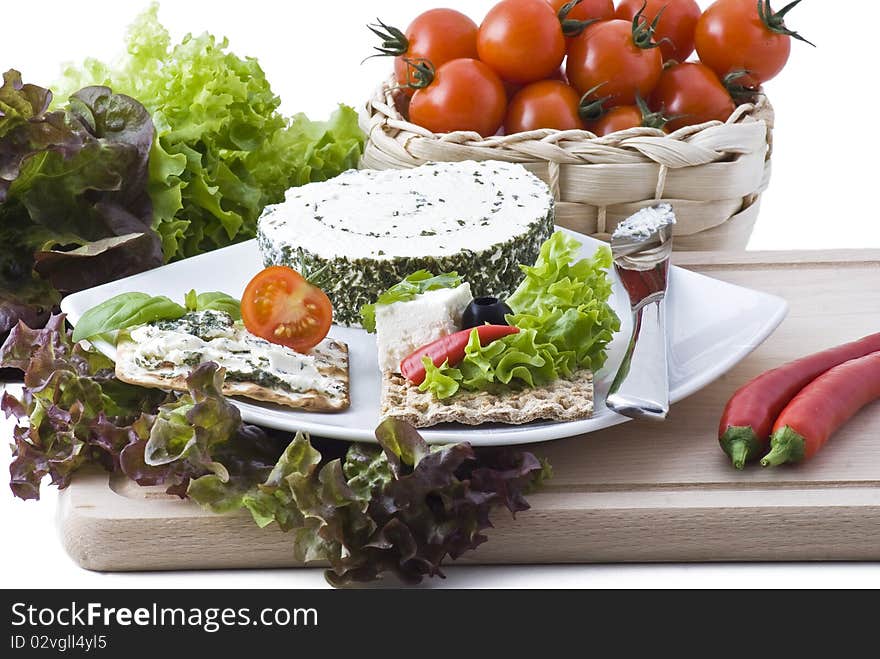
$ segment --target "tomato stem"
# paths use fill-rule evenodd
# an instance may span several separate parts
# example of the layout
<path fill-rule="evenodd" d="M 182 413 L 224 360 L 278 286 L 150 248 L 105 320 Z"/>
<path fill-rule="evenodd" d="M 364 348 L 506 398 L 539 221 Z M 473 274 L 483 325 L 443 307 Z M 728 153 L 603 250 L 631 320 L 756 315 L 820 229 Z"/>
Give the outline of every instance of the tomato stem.
<path fill-rule="evenodd" d="M 373 48 L 378 52 L 370 57 L 389 56 L 400 56 L 405 54 L 409 47 L 409 41 L 403 32 L 397 28 L 384 24 L 381 20 L 377 18 L 377 24 L 367 24 L 368 29 L 382 40 L 382 45 Z"/>
<path fill-rule="evenodd" d="M 580 35 L 592 24 L 599 22 L 599 19 L 592 19 L 581 21 L 573 20 L 564 20 L 561 22 L 563 34 L 567 37 L 576 37 Z"/>
<path fill-rule="evenodd" d="M 759 88 L 750 87 L 746 85 L 738 84 L 736 81 L 753 73 L 748 70 L 737 70 L 726 75 L 722 80 L 722 84 L 734 100 L 738 102 L 753 100 L 755 96 L 763 95 Z"/>
<path fill-rule="evenodd" d="M 653 20 L 649 23 L 647 19 L 642 16 L 647 7 L 647 0 L 645 0 L 640 10 L 634 15 L 632 23 L 632 29 L 633 41 L 636 46 L 642 49 L 651 49 L 659 47 L 663 43 L 669 43 L 673 45 L 671 40 L 666 37 L 659 42 L 655 42 L 654 39 L 657 27 L 666 7 L 661 8 Z"/>
<path fill-rule="evenodd" d="M 576 37 L 583 33 L 586 28 L 600 20 L 598 19 L 581 20 L 569 19 L 568 16 L 573 9 L 583 1 L 581 0 L 572 0 L 568 2 L 559 10 L 558 15 L 562 28 L 563 34 L 567 37 Z"/>
<path fill-rule="evenodd" d="M 414 59 L 404 58 L 407 68 L 407 83 L 400 86 L 417 90 L 426 88 L 434 81 L 436 74 L 435 68 L 429 60 L 422 58 Z"/>
<path fill-rule="evenodd" d="M 741 470 L 745 467 L 746 463 L 757 457 L 762 449 L 762 444 L 751 426 L 729 426 L 720 439 L 720 443 L 723 450 L 731 459 L 735 468 Z"/>
<path fill-rule="evenodd" d="M 787 5 L 781 10 L 774 12 L 770 4 L 770 0 L 758 0 L 757 5 L 758 15 L 767 28 L 775 33 L 791 37 L 815 47 L 815 45 L 795 31 L 789 29 L 785 24 L 785 16 L 803 0 L 794 0 Z"/>
<path fill-rule="evenodd" d="M 571 0 L 563 5 L 557 14 L 560 21 L 566 20 L 571 11 L 583 1 L 581 0 Z"/>
<path fill-rule="evenodd" d="M 773 467 L 788 463 L 800 462 L 804 459 L 806 442 L 803 436 L 798 433 L 788 425 L 775 432 L 771 440 L 771 451 L 760 461 L 763 467 Z"/>
<path fill-rule="evenodd" d="M 612 99 L 610 95 L 590 101 L 590 97 L 596 94 L 600 88 L 607 84 L 603 82 L 586 92 L 581 98 L 578 109 L 579 114 L 582 120 L 586 122 L 598 121 L 607 111 L 604 104 Z"/>
<path fill-rule="evenodd" d="M 654 128 L 659 130 L 663 130 L 668 122 L 685 117 L 681 115 L 670 117 L 666 117 L 662 111 L 658 112 L 652 112 L 645 100 L 641 96 L 640 94 L 636 93 L 636 104 L 642 116 L 642 127 Z"/>

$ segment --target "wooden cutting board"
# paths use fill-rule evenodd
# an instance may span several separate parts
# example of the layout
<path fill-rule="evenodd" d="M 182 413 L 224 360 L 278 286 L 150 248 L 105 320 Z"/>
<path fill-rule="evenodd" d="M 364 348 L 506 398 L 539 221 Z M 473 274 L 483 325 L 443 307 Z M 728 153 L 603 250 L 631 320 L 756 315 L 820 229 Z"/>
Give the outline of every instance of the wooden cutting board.
<path fill-rule="evenodd" d="M 553 462 L 555 475 L 545 490 L 529 497 L 533 508 L 512 521 L 504 511 L 497 511 L 489 542 L 463 560 L 474 563 L 534 563 L 670 561 L 880 560 L 880 403 L 863 410 L 810 464 L 769 470 L 754 465 L 742 472 L 735 471 L 716 443 L 717 424 L 724 403 L 739 386 L 760 372 L 802 355 L 880 331 L 880 251 L 842 251 L 836 252 L 724 253 L 676 253 L 677 264 L 729 282 L 779 295 L 790 302 L 790 316 L 767 342 L 720 380 L 674 407 L 666 424 L 631 423 L 586 436 L 531 446 L 531 450 Z M 87 569 L 111 571 L 169 569 L 286 567 L 294 565 L 290 539 L 275 529 L 258 529 L 246 513 L 226 516 L 208 514 L 192 504 L 122 481 L 109 483 L 106 473 L 78 477 L 61 497 L 60 522 L 63 543 L 74 560 Z"/>

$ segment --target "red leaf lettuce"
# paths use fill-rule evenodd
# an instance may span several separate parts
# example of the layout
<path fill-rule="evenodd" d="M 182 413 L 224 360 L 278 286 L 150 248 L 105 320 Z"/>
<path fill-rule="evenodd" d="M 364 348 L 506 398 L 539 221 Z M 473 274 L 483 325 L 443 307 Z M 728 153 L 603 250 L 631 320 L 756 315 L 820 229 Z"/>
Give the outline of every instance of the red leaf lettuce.
<path fill-rule="evenodd" d="M 20 320 L 36 325 L 45 320 L 62 293 L 80 290 L 151 268 L 163 263 L 160 237 L 151 228 L 153 210 L 148 188 L 150 151 L 155 130 L 148 112 L 139 102 L 103 87 L 88 87 L 73 93 L 65 110 L 47 111 L 52 95 L 47 89 L 22 83 L 20 74 L 12 69 L 4 74 L 0 94 L 0 245 L 0 338 Z"/>
<path fill-rule="evenodd" d="M 61 316 L 54 316 L 44 330 L 32 330 L 19 323 L 0 350 L 0 366 L 25 370 L 25 389 L 20 399 L 6 393 L 0 405 L 6 414 L 15 418 L 11 488 L 22 499 L 38 499 L 41 480 L 48 475 L 55 486 L 66 487 L 77 471 L 91 464 L 123 474 L 142 485 L 160 485 L 219 514 L 246 508 L 261 528 L 274 523 L 291 534 L 294 553 L 299 560 L 328 562 L 327 579 L 334 585 L 373 580 L 389 572 L 410 584 L 442 573 L 441 564 L 448 557 L 455 559 L 485 542 L 493 510 L 506 507 L 512 514 L 529 509 L 524 495 L 549 476 L 549 468 L 530 453 L 502 449 L 478 450 L 466 443 L 431 447 L 412 426 L 388 419 L 375 431 L 379 445 L 351 444 L 310 439 L 300 432 L 292 441 L 242 422 L 237 408 L 221 394 L 224 371 L 212 363 L 201 364 L 188 376 L 188 393 L 169 394 L 124 384 L 114 378 L 112 365 L 102 354 L 72 343 Z"/>

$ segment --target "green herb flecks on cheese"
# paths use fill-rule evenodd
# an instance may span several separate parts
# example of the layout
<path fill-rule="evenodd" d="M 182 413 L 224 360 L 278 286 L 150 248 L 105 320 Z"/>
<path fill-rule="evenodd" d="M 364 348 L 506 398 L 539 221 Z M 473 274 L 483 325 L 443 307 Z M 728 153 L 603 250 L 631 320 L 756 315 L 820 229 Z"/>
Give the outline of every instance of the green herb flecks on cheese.
<path fill-rule="evenodd" d="M 227 370 L 226 378 L 230 381 L 250 383 L 293 393 L 318 392 L 331 398 L 347 397 L 347 381 L 330 374 L 338 370 L 347 370 L 347 355 L 332 341 L 326 340 L 307 354 L 302 354 L 250 334 L 241 323 L 234 322 L 227 313 L 214 311 L 190 312 L 178 320 L 160 321 L 131 329 L 128 335 L 134 346 L 123 354 L 125 362 L 117 364 L 131 377 L 137 377 L 139 373 L 151 373 L 169 377 L 186 375 L 191 369 L 203 362 L 214 362 Z"/>

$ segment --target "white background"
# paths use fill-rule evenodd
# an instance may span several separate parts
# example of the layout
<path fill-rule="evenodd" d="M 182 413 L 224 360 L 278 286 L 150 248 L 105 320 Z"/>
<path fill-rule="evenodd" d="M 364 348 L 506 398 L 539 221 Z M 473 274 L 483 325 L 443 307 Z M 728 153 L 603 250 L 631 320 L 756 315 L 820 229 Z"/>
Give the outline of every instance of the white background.
<path fill-rule="evenodd" d="M 792 12 L 788 23 L 817 44 L 818 50 L 795 42 L 789 67 L 766 87 L 777 114 L 773 176 L 749 249 L 781 249 L 880 248 L 880 213 L 876 198 L 880 133 L 877 127 L 877 56 L 860 15 L 873 16 L 874 3 L 860 0 L 845 5 L 811 0 Z M 234 53 L 257 56 L 287 113 L 306 112 L 312 119 L 327 116 L 340 101 L 360 108 L 387 71 L 391 62 L 375 59 L 361 65 L 375 41 L 363 26 L 377 17 L 402 29 L 415 14 L 434 5 L 427 1 L 382 0 L 311 3 L 270 0 L 165 0 L 159 16 L 175 38 L 204 31 L 228 36 Z M 41 503 L 13 501 L 7 489 L 0 489 L 0 519 L 4 525 L 0 545 L 0 584 L 7 587 L 324 587 L 320 570 L 303 570 L 117 575 L 89 573 L 78 568 L 63 552 L 55 528 L 56 493 L 48 486 Z M 864 564 L 783 565 L 597 566 L 474 568 L 449 568 L 449 579 L 431 586 L 472 587 L 880 587 L 880 565 Z M 79 61 L 88 56 L 111 60 L 121 52 L 126 26 L 147 3 L 104 0 L 3 3 L 3 37 L 0 41 L 0 70 L 19 68 L 25 81 L 49 87 L 58 77 L 62 61 Z M 441 5 L 462 10 L 479 22 L 493 0 L 445 0 Z M 4 471 L 11 455 L 3 440 L 0 461 Z M 10 437 L 9 426 L 0 421 L 0 437 Z"/>

